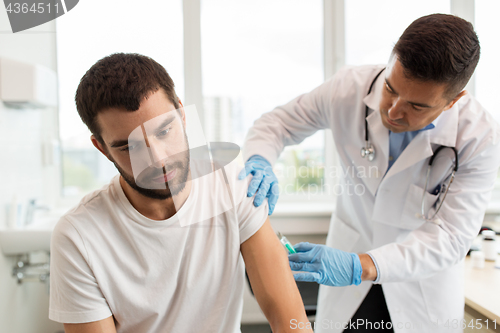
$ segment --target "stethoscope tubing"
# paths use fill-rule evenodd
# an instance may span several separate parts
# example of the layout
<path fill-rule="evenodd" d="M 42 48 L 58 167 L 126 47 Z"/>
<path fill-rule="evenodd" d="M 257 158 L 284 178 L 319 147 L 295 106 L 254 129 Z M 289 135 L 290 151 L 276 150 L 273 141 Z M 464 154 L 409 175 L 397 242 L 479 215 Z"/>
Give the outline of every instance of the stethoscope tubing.
<path fill-rule="evenodd" d="M 443 204 L 449 189 L 455 177 L 455 175 L 458 170 L 459 164 L 458 159 L 458 155 L 457 151 L 455 147 L 443 146 L 439 146 L 436 150 L 431 158 L 430 158 L 427 170 L 426 176 L 426 180 L 423 193 L 421 204 L 421 215 L 424 220 L 429 221 L 434 221 L 437 214 L 441 208 L 442 204 Z M 447 185 L 446 185 L 442 199 L 438 197 L 436 204 L 439 200 L 439 204 L 432 217 L 425 216 L 425 195 L 427 191 L 430 174 L 431 169 L 435 158 L 438 154 L 443 148 L 449 148 L 453 150 L 455 157 L 455 164 L 451 174 L 450 179 Z M 443 192 L 440 188 L 439 194 Z"/>

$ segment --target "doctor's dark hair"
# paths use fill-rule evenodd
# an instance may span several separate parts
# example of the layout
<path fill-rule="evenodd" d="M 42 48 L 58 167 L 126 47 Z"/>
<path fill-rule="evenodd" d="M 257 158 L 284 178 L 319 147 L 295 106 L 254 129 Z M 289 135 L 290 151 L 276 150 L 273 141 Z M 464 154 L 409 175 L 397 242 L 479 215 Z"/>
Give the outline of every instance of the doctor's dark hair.
<path fill-rule="evenodd" d="M 141 102 L 151 94 L 159 90 L 163 89 L 171 103 L 179 110 L 178 98 L 175 92 L 173 81 L 163 66 L 147 56 L 133 53 L 116 53 L 99 60 L 90 68 L 82 78 L 76 91 L 75 98 L 77 110 L 82 120 L 99 142 L 104 143 L 101 134 L 101 130 L 97 121 L 97 114 L 108 108 L 119 108 L 130 112 L 138 110 Z"/>
<path fill-rule="evenodd" d="M 463 90 L 473 73 L 480 58 L 480 47 L 478 38 L 471 23 L 456 16 L 444 14 L 432 14 L 418 19 L 409 25 L 395 45 L 392 54 L 397 55 L 407 77 L 423 81 L 429 81 L 448 84 L 445 93 L 445 98 L 452 99 Z"/>

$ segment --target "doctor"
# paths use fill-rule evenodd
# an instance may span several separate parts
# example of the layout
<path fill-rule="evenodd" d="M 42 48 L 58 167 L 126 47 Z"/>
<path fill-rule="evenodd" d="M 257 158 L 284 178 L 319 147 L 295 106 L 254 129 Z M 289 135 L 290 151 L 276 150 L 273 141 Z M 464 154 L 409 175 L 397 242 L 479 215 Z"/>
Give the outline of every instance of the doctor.
<path fill-rule="evenodd" d="M 345 68 L 317 88 L 266 114 L 256 121 L 247 136 L 244 151 L 247 162 L 241 176 L 250 173 L 254 175 L 248 195 L 256 193 L 255 204 L 259 204 L 268 196 L 271 213 L 277 199 L 277 180 L 272 171 L 272 166 L 286 145 L 297 144 L 320 129 L 331 128 L 343 173 L 340 182 L 344 190 L 337 198 L 336 210 L 331 222 L 326 245 L 301 243 L 296 246 L 298 253 L 289 256 L 291 269 L 304 272 L 295 274 L 296 280 L 315 281 L 321 284 L 316 321 L 316 332 L 386 331 L 401 332 L 461 332 L 464 323 L 463 260 L 480 227 L 500 164 L 500 127 L 475 99 L 464 90 L 478 63 L 480 52 L 479 42 L 470 22 L 451 15 L 435 14 L 416 19 L 404 32 L 395 46 L 386 66 L 366 66 Z M 428 176 L 429 162 L 433 157 L 433 162 Z"/>

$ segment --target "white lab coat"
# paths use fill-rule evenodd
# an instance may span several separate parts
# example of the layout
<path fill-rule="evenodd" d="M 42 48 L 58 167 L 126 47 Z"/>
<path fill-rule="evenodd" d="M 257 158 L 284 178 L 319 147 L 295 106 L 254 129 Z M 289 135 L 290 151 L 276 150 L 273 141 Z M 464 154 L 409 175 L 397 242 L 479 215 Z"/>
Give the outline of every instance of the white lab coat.
<path fill-rule="evenodd" d="M 256 121 L 247 136 L 244 149 L 245 159 L 257 153 L 274 164 L 285 145 L 297 144 L 320 129 L 331 129 L 340 161 L 343 191 L 337 198 L 336 212 L 332 217 L 326 245 L 345 251 L 372 254 L 380 268 L 380 279 L 395 332 L 461 332 L 464 304 L 463 277 L 463 260 L 474 238 L 478 233 L 500 164 L 500 127 L 472 96 L 466 94 L 450 109 L 437 118 L 434 129 L 420 132 L 402 153 L 388 172 L 389 133 L 381 121 L 379 107 L 385 72 L 377 79 L 370 95 L 366 95 L 371 82 L 383 66 L 345 67 L 319 87 L 264 115 Z M 438 216 L 442 222 L 439 226 L 418 218 L 429 159 L 439 145 L 456 147 L 459 158 L 459 168 Z M 342 332 L 341 324 L 349 321 L 370 289 L 372 282 L 362 282 L 360 286 L 338 287 L 321 286 L 316 319 L 316 332 Z M 428 192 L 444 182 L 451 173 L 453 153 L 451 149 L 443 149 L 433 163 Z M 370 113 L 367 118 L 370 138 L 377 155 L 372 163 L 360 156 L 360 150 L 364 145 L 365 105 L 369 105 Z M 426 192 L 425 196 L 427 211 L 437 197 Z M 335 193 L 342 192 L 336 186 Z"/>

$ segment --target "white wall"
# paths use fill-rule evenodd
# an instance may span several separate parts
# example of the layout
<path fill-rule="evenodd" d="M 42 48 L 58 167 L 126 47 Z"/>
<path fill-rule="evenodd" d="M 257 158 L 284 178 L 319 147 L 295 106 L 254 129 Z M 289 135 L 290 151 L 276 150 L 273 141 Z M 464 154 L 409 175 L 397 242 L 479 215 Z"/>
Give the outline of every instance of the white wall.
<path fill-rule="evenodd" d="M 42 165 L 41 147 L 43 142 L 57 137 L 57 109 L 35 110 L 14 110 L 6 108 L 0 103 L 0 182 L 0 229 L 6 226 L 6 208 L 15 192 L 22 201 L 32 198 L 43 200 L 47 204 L 53 204 L 55 199 L 54 193 L 59 189 L 58 167 Z M 0 253 L 0 332 L 25 333 L 52 333 L 62 331 L 62 325 L 52 322 L 48 318 L 48 308 L 49 300 L 45 284 L 38 282 L 31 282 L 18 285 L 11 275 L 15 258 L 7 257 Z M 40 64 L 57 71 L 55 25 L 53 21 L 24 32 L 12 34 L 5 7 L 0 4 L 0 57 L 5 57 L 29 63 Z"/>

